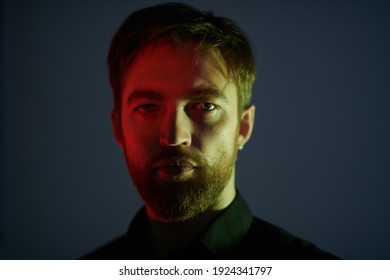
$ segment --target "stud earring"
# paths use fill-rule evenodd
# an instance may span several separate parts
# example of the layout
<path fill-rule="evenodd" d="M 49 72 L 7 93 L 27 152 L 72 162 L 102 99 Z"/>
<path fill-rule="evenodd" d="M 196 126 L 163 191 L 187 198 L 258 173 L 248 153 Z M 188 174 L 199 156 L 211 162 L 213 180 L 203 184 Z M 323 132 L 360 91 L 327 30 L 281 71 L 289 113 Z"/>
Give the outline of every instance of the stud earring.
<path fill-rule="evenodd" d="M 240 145 L 238 149 L 241 150 L 243 150 L 244 146 L 245 145 Z"/>

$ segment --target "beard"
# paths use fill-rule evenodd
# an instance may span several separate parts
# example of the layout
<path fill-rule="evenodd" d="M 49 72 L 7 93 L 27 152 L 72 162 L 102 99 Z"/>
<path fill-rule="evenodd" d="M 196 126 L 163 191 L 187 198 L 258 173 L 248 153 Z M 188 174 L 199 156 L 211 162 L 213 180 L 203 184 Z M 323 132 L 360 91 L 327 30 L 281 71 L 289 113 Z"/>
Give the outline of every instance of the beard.
<path fill-rule="evenodd" d="M 153 219 L 165 222 L 184 222 L 193 220 L 201 214 L 207 211 L 216 201 L 232 177 L 235 163 L 238 154 L 234 152 L 229 156 L 228 150 L 222 149 L 217 153 L 217 158 L 214 158 L 212 164 L 207 161 L 204 157 L 198 154 L 192 153 L 182 148 L 174 147 L 169 147 L 161 153 L 144 163 L 137 159 L 131 158 L 132 153 L 125 149 L 126 153 L 125 155 L 128 168 L 134 183 L 139 193 L 145 202 L 147 207 L 153 214 Z M 178 159 L 182 162 L 194 164 L 189 175 L 185 174 L 172 175 L 162 178 L 158 175 L 158 163 L 162 161 L 168 161 L 173 159 Z"/>

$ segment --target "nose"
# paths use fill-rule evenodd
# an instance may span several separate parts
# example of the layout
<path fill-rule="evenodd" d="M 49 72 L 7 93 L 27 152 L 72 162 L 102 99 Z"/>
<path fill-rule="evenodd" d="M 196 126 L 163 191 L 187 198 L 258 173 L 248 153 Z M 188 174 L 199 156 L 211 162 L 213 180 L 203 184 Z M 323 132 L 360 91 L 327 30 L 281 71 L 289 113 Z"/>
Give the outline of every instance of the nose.
<path fill-rule="evenodd" d="M 166 112 L 161 123 L 160 138 L 160 144 L 165 147 L 172 146 L 170 147 L 176 146 L 180 146 L 187 147 L 191 145 L 191 133 L 190 128 L 191 124 L 190 120 L 188 116 L 184 110 L 177 109 L 173 109 Z"/>

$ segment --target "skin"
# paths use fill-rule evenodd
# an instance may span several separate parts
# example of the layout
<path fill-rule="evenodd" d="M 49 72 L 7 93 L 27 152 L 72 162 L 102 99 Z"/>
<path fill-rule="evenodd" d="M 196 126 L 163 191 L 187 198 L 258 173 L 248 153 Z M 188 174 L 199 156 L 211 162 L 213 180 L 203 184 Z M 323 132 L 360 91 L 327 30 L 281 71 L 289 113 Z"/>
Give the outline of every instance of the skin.
<path fill-rule="evenodd" d="M 177 46 L 162 43 L 155 46 L 149 46 L 139 53 L 122 77 L 122 97 L 121 114 L 114 110 L 111 114 L 115 139 L 124 152 L 130 173 L 137 188 L 144 200 L 151 227 L 155 241 L 152 247 L 157 251 L 166 251 L 185 243 L 198 234 L 224 209 L 232 202 L 236 194 L 235 183 L 235 164 L 238 148 L 249 140 L 253 128 L 255 110 L 254 106 L 248 106 L 238 116 L 237 86 L 227 78 L 227 70 L 223 59 L 212 49 L 197 50 L 193 45 Z M 216 188 L 212 195 L 208 194 L 203 197 L 213 197 L 208 201 L 202 198 L 203 206 L 197 206 L 197 199 L 191 198 L 190 206 L 194 206 L 189 210 L 176 210 L 169 214 L 161 210 L 158 204 L 166 194 L 166 189 L 175 194 L 203 179 L 206 183 L 200 189 L 208 187 L 207 181 L 217 177 L 206 172 L 213 169 L 223 179 L 215 182 Z M 153 199 L 153 194 L 160 191 L 165 195 Z"/>

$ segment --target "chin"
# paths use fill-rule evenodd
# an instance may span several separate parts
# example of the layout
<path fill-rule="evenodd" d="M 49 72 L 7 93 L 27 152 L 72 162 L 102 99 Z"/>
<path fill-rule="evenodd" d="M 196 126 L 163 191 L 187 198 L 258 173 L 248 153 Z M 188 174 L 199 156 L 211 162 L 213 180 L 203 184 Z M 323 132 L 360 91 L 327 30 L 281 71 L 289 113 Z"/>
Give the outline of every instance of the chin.
<path fill-rule="evenodd" d="M 154 220 L 159 222 L 168 223 L 181 223 L 190 222 L 194 220 L 202 214 L 200 213 L 190 213 L 176 212 L 172 210 L 170 211 L 163 211 L 165 212 L 159 211 L 154 211 L 147 207 L 147 212 L 149 217 Z"/>

